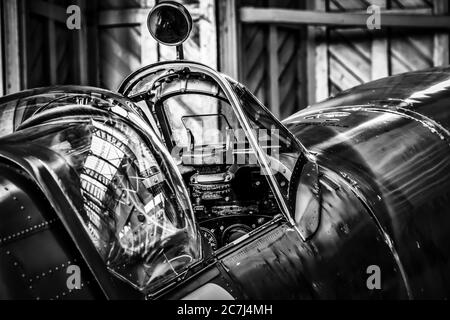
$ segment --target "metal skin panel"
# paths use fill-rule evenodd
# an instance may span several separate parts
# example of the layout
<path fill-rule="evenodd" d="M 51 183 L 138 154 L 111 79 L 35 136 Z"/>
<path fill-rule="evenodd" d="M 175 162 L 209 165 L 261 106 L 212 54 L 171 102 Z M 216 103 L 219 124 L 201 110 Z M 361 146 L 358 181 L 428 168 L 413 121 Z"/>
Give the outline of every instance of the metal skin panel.
<path fill-rule="evenodd" d="M 313 238 L 304 243 L 297 232 L 284 224 L 257 238 L 251 240 L 241 248 L 223 258 L 222 263 L 238 295 L 246 299 L 408 299 L 408 293 L 401 271 L 383 232 L 379 229 L 362 203 L 354 194 L 349 186 L 339 176 L 327 171 L 322 179 L 323 187 L 323 203 L 322 218 L 319 229 Z M 367 285 L 367 268 L 373 265 L 380 266 L 382 273 L 382 290 L 370 290 Z"/>
<path fill-rule="evenodd" d="M 427 72 L 420 72 L 387 79 L 362 86 L 302 112 L 285 121 L 288 127 L 316 157 L 322 172 L 327 171 L 334 172 L 350 185 L 353 191 L 369 208 L 374 220 L 385 235 L 403 273 L 411 298 L 449 298 L 450 278 L 448 274 L 450 254 L 449 242 L 450 216 L 450 142 L 447 107 L 450 96 L 448 88 L 449 68 Z"/>
<path fill-rule="evenodd" d="M 0 226 L 0 300 L 9 299 L 52 300 L 67 299 L 88 299 L 101 298 L 102 295 L 91 274 L 57 216 L 41 192 L 27 176 L 23 171 L 18 170 L 14 167 L 0 163 L 0 218 L 2 222 Z M 67 269 L 71 265 L 80 266 L 82 286 L 80 290 L 70 290 L 66 283 L 68 278 Z"/>

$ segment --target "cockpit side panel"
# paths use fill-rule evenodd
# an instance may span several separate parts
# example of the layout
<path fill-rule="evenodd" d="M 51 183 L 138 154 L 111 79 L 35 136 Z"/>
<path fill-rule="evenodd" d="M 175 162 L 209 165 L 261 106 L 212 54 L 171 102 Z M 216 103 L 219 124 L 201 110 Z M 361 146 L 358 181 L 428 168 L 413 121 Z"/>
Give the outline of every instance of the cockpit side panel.
<path fill-rule="evenodd" d="M 100 299 L 104 297 L 101 291 L 58 217 L 40 190 L 24 172 L 4 162 L 0 162 L 0 284 L 0 300 L 11 299 L 43 300 Z M 69 277 L 74 274 L 70 272 L 74 266 L 79 273 L 79 283 L 76 274 L 71 282 Z"/>

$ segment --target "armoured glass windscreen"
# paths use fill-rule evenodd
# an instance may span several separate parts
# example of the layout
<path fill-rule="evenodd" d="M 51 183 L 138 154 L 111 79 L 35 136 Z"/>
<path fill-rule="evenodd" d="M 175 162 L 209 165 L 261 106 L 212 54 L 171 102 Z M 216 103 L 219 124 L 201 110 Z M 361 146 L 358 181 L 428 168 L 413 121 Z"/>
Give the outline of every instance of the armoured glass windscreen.
<path fill-rule="evenodd" d="M 200 146 L 221 146 L 226 145 L 226 132 L 231 129 L 231 127 L 228 122 L 226 118 L 221 114 L 213 114 L 209 115 L 203 115 L 182 117 L 182 121 L 186 130 L 191 133 L 193 138 L 192 145 L 195 147 Z"/>
<path fill-rule="evenodd" d="M 56 153 L 63 158 L 70 168 L 74 181 L 61 182 L 78 214 L 95 247 L 110 271 L 139 290 L 147 292 L 177 276 L 201 257 L 201 247 L 189 201 L 183 190 L 182 182 L 178 180 L 176 172 L 162 159 L 160 147 L 155 145 L 128 121 L 121 120 L 119 116 L 104 117 L 93 115 L 67 118 L 54 120 L 17 133 L 13 139 L 22 139 Z M 70 109 L 82 108 L 86 106 L 66 105 Z M 124 115 L 132 110 L 123 108 Z"/>
<path fill-rule="evenodd" d="M 275 177 L 283 196 L 287 197 L 289 192 L 289 184 L 294 170 L 298 160 L 303 152 L 302 148 L 291 134 L 277 122 L 271 113 L 258 101 L 256 97 L 252 94 L 244 87 L 235 82 L 229 81 L 232 87 L 240 101 L 242 109 L 250 123 L 258 140 L 260 146 L 266 156 L 271 168 L 271 172 Z"/>
<path fill-rule="evenodd" d="M 196 146 L 214 145 L 217 146 L 225 144 L 227 131 L 231 129 L 238 129 L 237 120 L 231 110 L 230 105 L 226 102 L 217 98 L 198 94 L 187 94 L 183 95 L 177 95 L 166 99 L 163 103 L 163 107 L 172 135 L 172 139 L 176 146 L 185 147 L 189 146 L 189 140 Z"/>

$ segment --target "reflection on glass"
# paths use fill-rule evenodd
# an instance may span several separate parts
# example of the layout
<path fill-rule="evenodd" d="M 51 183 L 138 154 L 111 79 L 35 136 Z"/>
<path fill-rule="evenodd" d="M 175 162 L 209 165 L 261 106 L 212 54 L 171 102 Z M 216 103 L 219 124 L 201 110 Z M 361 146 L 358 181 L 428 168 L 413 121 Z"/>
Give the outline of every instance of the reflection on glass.
<path fill-rule="evenodd" d="M 189 132 L 191 133 L 196 145 L 209 145 L 208 140 L 214 139 L 217 144 L 221 137 L 225 138 L 226 129 L 230 128 L 237 129 L 237 121 L 228 103 L 220 99 L 206 95 L 197 94 L 176 95 L 163 101 L 164 112 L 168 120 L 172 135 L 172 139 L 177 147 L 187 147 L 191 138 Z"/>
<path fill-rule="evenodd" d="M 211 115 L 203 115 L 182 117 L 182 121 L 186 131 L 191 134 L 191 142 L 194 147 L 200 146 L 221 147 L 227 144 L 226 136 L 231 128 L 226 118 L 221 114 L 213 114 Z"/>
<path fill-rule="evenodd" d="M 70 181 L 71 187 L 75 186 L 75 194 L 69 194 L 68 198 L 74 203 L 80 218 L 95 247 L 111 272 L 138 289 L 146 292 L 177 276 L 191 264 L 200 258 L 200 246 L 188 200 L 182 194 L 181 181 L 175 182 L 173 171 L 163 162 L 158 149 L 142 137 L 134 127 L 119 117 L 84 116 L 81 111 L 80 116 L 73 116 L 73 124 L 58 124 L 60 119 L 52 121 L 48 124 L 24 131 L 23 136 L 27 141 L 57 153 L 65 159 L 75 173 L 76 181 Z M 123 108 L 120 114 L 134 111 L 129 108 Z M 79 108 L 75 105 L 67 105 L 67 108 Z M 82 103 L 95 105 L 91 100 Z"/>
<path fill-rule="evenodd" d="M 303 151 L 292 135 L 276 121 L 272 114 L 258 101 L 254 95 L 249 92 L 246 88 L 239 84 L 230 80 L 230 84 L 238 97 L 243 110 L 252 127 L 261 147 L 265 154 L 270 165 L 271 172 L 275 177 L 284 197 L 287 197 L 289 192 L 289 183 L 296 164 Z"/>

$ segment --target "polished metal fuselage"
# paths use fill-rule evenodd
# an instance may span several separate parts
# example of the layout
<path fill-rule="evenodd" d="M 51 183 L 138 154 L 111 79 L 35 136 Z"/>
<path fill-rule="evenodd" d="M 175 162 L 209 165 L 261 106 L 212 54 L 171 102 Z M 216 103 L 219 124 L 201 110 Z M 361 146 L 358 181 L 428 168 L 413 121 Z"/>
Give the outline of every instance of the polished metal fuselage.
<path fill-rule="evenodd" d="M 286 120 L 285 124 L 295 135 L 316 157 L 323 174 L 323 184 L 329 176 L 334 176 L 347 186 L 361 200 L 379 231 L 382 240 L 387 243 L 395 262 L 394 267 L 400 272 L 408 298 L 448 298 L 450 291 L 449 261 L 450 257 L 450 169 L 450 69 L 437 69 L 403 75 L 379 81 L 353 89 L 325 102 L 309 108 Z M 382 273 L 386 271 L 373 255 L 376 247 L 366 246 L 365 251 L 367 256 L 372 256 L 374 265 L 380 265 Z M 348 235 L 344 232 L 328 239 L 332 243 L 346 243 Z M 355 250 L 354 260 L 360 259 L 356 249 L 365 242 L 352 241 L 351 250 Z"/>

